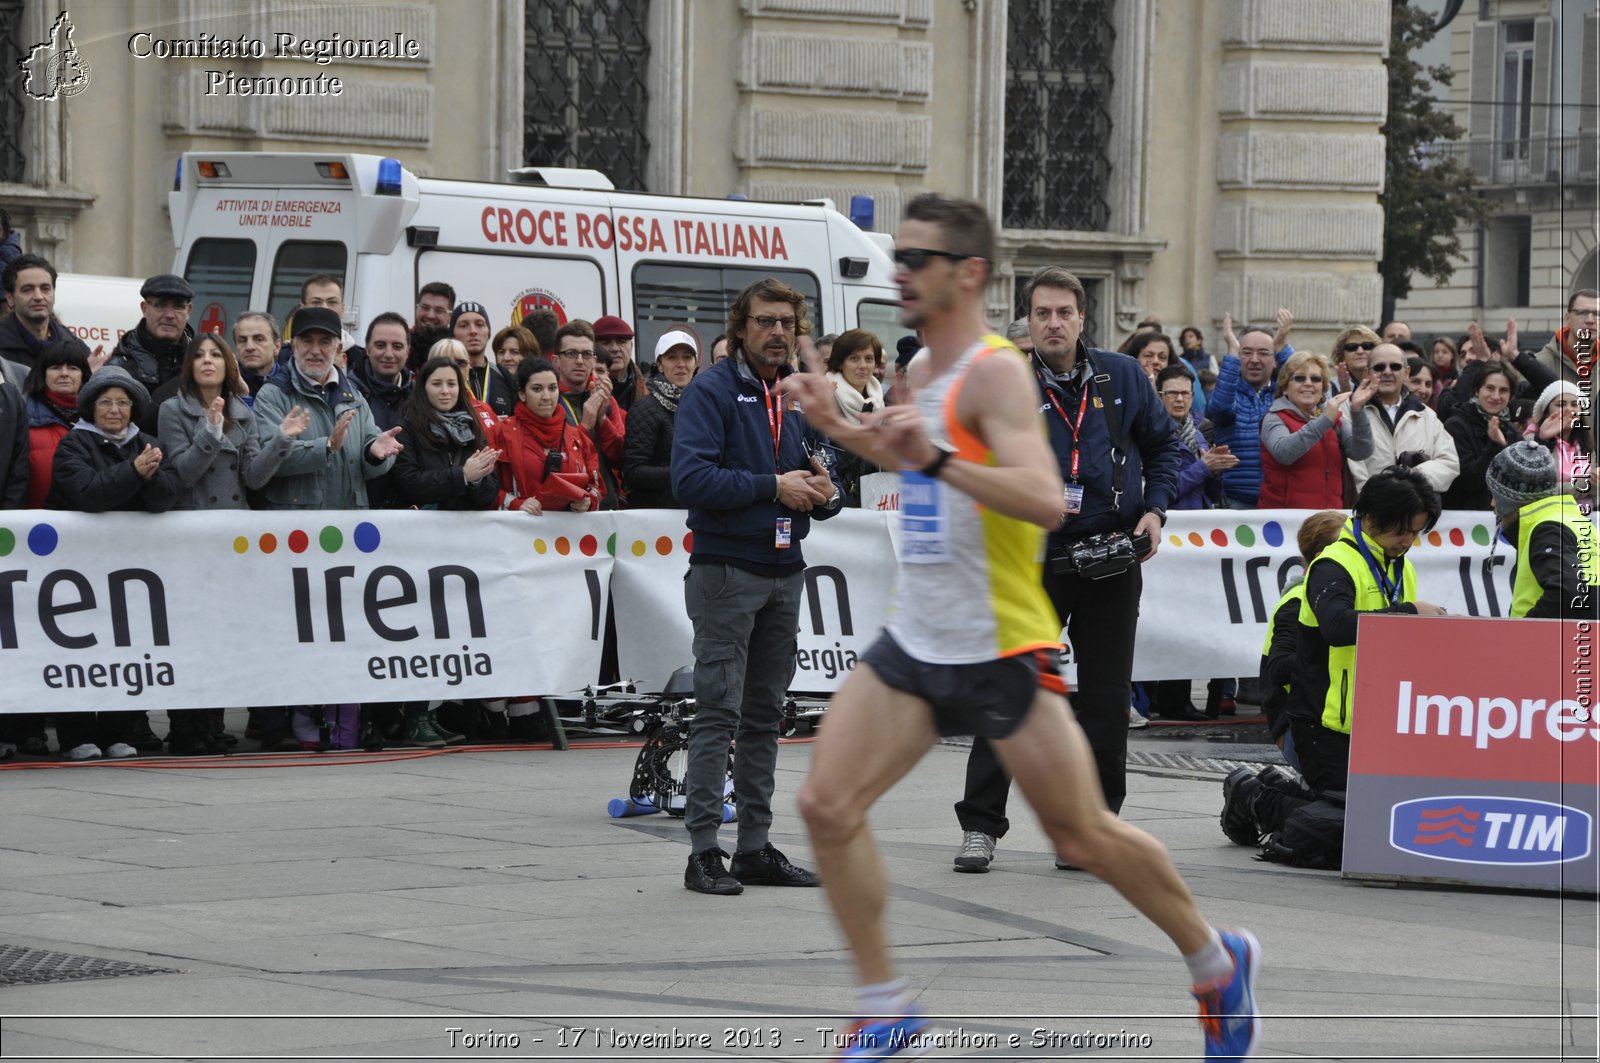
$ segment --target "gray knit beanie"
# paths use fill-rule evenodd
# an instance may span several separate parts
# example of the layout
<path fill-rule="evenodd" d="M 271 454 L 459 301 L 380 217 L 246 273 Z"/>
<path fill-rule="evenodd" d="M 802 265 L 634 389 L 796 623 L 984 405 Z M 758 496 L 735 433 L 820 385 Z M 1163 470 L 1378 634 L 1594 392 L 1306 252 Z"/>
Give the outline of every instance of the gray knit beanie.
<path fill-rule="evenodd" d="M 1531 440 L 1522 440 L 1507 446 L 1492 460 L 1486 475 L 1487 485 L 1494 500 L 1498 516 L 1503 520 L 1512 516 L 1523 506 L 1556 493 L 1559 481 L 1554 456 L 1549 449 Z"/>

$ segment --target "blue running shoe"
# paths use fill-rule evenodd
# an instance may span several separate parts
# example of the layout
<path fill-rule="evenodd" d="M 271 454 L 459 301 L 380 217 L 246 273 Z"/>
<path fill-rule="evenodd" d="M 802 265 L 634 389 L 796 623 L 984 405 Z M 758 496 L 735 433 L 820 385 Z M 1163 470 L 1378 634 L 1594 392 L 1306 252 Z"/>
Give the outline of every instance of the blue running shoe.
<path fill-rule="evenodd" d="M 925 1055 L 929 1046 L 924 1039 L 929 1035 L 928 1025 L 921 1015 L 914 1011 L 896 1018 L 868 1018 L 858 1021 L 849 1030 L 833 1036 L 843 1039 L 846 1045 L 835 1059 L 835 1063 L 848 1063 L 895 1058 L 908 1059 Z"/>
<path fill-rule="evenodd" d="M 1252 1055 L 1257 1045 L 1261 1024 L 1253 984 L 1258 970 L 1261 950 L 1258 940 L 1248 930 L 1223 930 L 1219 932 L 1222 943 L 1235 961 L 1233 974 L 1204 989 L 1196 988 L 1193 992 L 1199 1004 L 1199 1018 L 1205 1037 L 1205 1059 L 1212 1061 L 1238 1060 Z"/>

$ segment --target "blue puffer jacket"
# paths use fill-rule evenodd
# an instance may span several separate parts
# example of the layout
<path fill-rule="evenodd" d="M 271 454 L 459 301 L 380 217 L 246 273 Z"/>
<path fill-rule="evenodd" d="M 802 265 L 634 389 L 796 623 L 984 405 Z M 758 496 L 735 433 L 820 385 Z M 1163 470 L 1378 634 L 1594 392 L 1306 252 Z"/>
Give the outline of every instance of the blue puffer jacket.
<path fill-rule="evenodd" d="M 1259 389 L 1253 388 L 1241 379 L 1239 358 L 1231 353 L 1223 358 L 1216 387 L 1207 408 L 1207 415 L 1216 428 L 1214 443 L 1229 445 L 1232 454 L 1239 458 L 1239 464 L 1222 474 L 1223 488 L 1229 498 L 1247 501 L 1254 505 L 1259 497 L 1263 474 L 1260 453 L 1260 427 L 1262 420 L 1277 397 L 1275 382 L 1277 371 L 1294 352 L 1292 345 L 1286 345 L 1275 354 L 1276 366 L 1268 383 Z"/>
<path fill-rule="evenodd" d="M 671 456 L 672 494 L 688 509 L 687 524 L 693 534 L 692 557 L 718 557 L 767 569 L 789 569 L 803 565 L 802 544 L 812 518 L 825 519 L 838 510 L 817 506 L 809 514 L 787 509 L 776 501 L 778 473 L 811 468 L 810 456 L 823 442 L 791 402 L 783 402 L 780 462 L 775 467 L 773 438 L 763 386 L 739 352 L 696 375 L 679 399 Z M 791 546 L 780 550 L 774 543 L 778 518 L 791 519 Z M 779 371 L 779 380 L 790 373 L 786 366 Z"/>
<path fill-rule="evenodd" d="M 1171 510 L 1177 490 L 1178 457 L 1172 420 L 1137 361 L 1120 353 L 1088 349 L 1080 340 L 1076 360 L 1091 357 L 1099 372 L 1109 377 L 1108 386 L 1091 384 L 1090 403 L 1080 429 L 1082 448 L 1078 481 L 1085 487 L 1082 510 L 1051 535 L 1051 545 L 1106 531 L 1131 530 L 1149 509 Z M 1053 371 L 1035 354 L 1032 361 L 1041 391 L 1041 408 L 1063 478 L 1070 480 L 1073 431 L 1051 400 L 1052 393 L 1067 417 L 1076 422 L 1082 392 L 1062 387 Z M 1112 394 L 1121 412 L 1122 433 L 1129 441 L 1120 506 L 1113 511 L 1113 465 L 1110 430 L 1100 402 Z"/>

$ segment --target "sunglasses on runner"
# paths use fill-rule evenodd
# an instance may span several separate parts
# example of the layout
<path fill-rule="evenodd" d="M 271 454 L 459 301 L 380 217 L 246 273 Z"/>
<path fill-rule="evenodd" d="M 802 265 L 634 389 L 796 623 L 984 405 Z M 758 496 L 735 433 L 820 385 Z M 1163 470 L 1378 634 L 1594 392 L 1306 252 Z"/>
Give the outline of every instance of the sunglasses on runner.
<path fill-rule="evenodd" d="M 947 259 L 953 262 L 959 262 L 975 256 L 949 251 L 921 248 L 904 248 L 894 250 L 893 259 L 896 264 L 903 265 L 912 272 L 920 271 L 935 257 Z"/>

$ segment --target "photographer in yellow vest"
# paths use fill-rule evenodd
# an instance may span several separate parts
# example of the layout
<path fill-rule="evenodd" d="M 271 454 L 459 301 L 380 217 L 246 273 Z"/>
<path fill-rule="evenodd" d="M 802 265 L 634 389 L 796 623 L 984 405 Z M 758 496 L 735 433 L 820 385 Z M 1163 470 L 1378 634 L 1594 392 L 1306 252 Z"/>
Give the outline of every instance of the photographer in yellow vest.
<path fill-rule="evenodd" d="M 1412 469 L 1392 466 L 1369 478 L 1360 491 L 1353 514 L 1338 539 L 1311 562 L 1306 579 L 1306 597 L 1299 610 L 1296 663 L 1286 711 L 1306 782 L 1318 793 L 1341 792 L 1346 788 L 1350 735 L 1354 720 L 1354 672 L 1358 618 L 1365 613 L 1444 615 L 1443 607 L 1416 599 L 1416 572 L 1405 555 L 1419 536 L 1432 527 L 1442 511 L 1438 495 L 1427 479 Z"/>
<path fill-rule="evenodd" d="M 1485 476 L 1502 534 L 1517 550 L 1511 618 L 1595 618 L 1596 612 L 1595 590 L 1600 589 L 1600 540 L 1594 525 L 1572 496 L 1562 491 L 1553 452 L 1529 439 L 1505 447 L 1492 462 Z"/>

